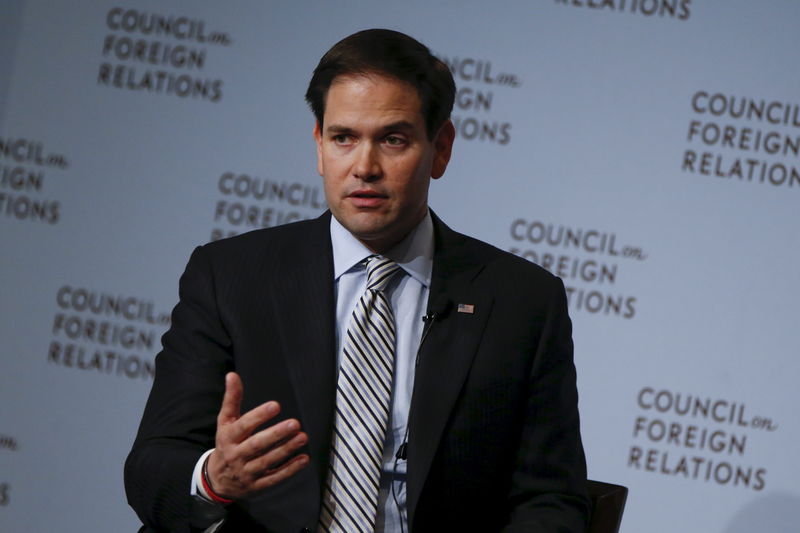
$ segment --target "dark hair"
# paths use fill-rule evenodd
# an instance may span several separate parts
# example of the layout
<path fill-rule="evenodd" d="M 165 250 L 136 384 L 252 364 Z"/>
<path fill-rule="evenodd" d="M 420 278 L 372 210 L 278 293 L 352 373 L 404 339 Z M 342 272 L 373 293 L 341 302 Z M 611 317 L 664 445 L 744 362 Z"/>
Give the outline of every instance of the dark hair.
<path fill-rule="evenodd" d="M 452 74 L 446 64 L 434 56 L 426 46 L 409 36 L 399 32 L 385 29 L 369 29 L 352 34 L 335 44 L 321 59 L 312 76 L 305 97 L 318 122 L 322 127 L 327 93 L 332 83 L 338 76 L 376 74 L 388 76 L 410 84 L 416 89 L 421 102 L 421 109 L 425 122 L 428 137 L 431 141 L 441 126 L 450 117 L 455 95 L 455 85 Z"/>

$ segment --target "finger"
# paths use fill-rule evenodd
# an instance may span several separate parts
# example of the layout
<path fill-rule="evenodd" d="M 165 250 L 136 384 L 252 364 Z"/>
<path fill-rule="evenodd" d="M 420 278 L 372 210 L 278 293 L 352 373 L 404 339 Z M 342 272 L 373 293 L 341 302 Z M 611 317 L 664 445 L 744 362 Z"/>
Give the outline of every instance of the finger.
<path fill-rule="evenodd" d="M 256 478 L 273 473 L 281 468 L 283 464 L 287 463 L 301 448 L 307 444 L 308 440 L 307 433 L 300 432 L 279 443 L 271 449 L 250 461 L 245 466 L 245 471 L 252 474 Z"/>
<path fill-rule="evenodd" d="M 309 461 L 309 455 L 302 454 L 294 457 L 276 469 L 271 471 L 254 482 L 253 486 L 255 490 L 261 490 L 272 486 L 294 475 L 308 465 Z"/>
<path fill-rule="evenodd" d="M 243 393 L 243 386 L 240 377 L 234 372 L 228 372 L 225 377 L 225 391 L 221 407 L 218 416 L 219 423 L 229 423 L 239 418 Z"/>
<path fill-rule="evenodd" d="M 280 404 L 275 401 L 270 401 L 256 407 L 242 415 L 236 421 L 233 428 L 238 437 L 237 441 L 242 441 L 250 437 L 259 426 L 267 422 L 276 416 L 280 411 Z"/>
<path fill-rule="evenodd" d="M 236 453 L 247 460 L 251 460 L 257 457 L 264 455 L 272 449 L 295 437 L 300 432 L 300 423 L 295 419 L 290 419 L 271 426 L 258 432 L 242 442 L 237 448 Z"/>

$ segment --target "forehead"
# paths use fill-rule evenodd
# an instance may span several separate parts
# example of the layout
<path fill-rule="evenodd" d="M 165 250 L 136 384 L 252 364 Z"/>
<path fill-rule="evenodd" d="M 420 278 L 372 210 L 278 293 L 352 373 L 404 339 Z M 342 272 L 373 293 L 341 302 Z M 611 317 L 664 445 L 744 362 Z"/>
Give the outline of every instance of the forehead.
<path fill-rule="evenodd" d="M 377 74 L 340 75 L 332 81 L 326 96 L 325 117 L 326 124 L 329 119 L 352 117 L 372 117 L 376 118 L 389 115 L 403 115 L 406 120 L 422 120 L 421 102 L 417 89 L 410 84 L 392 77 Z"/>

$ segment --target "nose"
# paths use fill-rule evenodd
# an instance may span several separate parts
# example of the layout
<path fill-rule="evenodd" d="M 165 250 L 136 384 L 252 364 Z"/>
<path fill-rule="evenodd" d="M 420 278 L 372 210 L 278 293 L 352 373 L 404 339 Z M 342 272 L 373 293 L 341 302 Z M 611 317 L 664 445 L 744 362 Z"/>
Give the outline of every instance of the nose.
<path fill-rule="evenodd" d="M 353 176 L 358 179 L 365 181 L 371 181 L 381 178 L 382 171 L 378 155 L 376 152 L 378 148 L 374 143 L 366 142 L 360 145 L 355 152 L 355 159 L 352 169 Z"/>

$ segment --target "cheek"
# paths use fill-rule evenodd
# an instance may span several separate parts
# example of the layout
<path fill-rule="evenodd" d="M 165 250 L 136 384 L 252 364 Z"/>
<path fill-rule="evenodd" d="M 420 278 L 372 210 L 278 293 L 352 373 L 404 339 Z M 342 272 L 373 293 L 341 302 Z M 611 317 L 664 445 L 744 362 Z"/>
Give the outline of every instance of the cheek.
<path fill-rule="evenodd" d="M 341 180 L 343 177 L 347 176 L 350 166 L 348 159 L 346 157 L 338 156 L 333 156 L 329 154 L 321 157 L 319 161 L 319 164 L 321 168 L 321 174 L 327 179 Z"/>
<path fill-rule="evenodd" d="M 340 196 L 339 189 L 336 184 L 337 181 L 323 175 L 323 188 L 326 200 L 328 206 L 335 206 Z"/>

